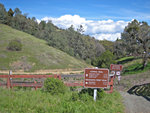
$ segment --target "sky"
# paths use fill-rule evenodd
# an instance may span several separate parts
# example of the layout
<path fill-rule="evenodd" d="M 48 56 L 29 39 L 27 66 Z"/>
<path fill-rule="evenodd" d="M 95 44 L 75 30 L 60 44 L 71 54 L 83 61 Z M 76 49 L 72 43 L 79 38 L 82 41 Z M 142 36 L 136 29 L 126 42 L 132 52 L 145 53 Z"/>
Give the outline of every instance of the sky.
<path fill-rule="evenodd" d="M 60 28 L 66 29 L 72 25 L 73 25 L 76 30 L 81 24 L 83 26 L 84 30 L 84 34 L 89 35 L 96 38 L 96 39 L 101 40 L 106 39 L 111 41 L 115 41 L 116 39 L 121 37 L 121 33 L 127 25 L 129 21 L 130 23 L 133 19 L 137 19 L 139 21 L 144 21 L 148 22 L 149 25 L 150 23 L 150 0 L 0 0 L 0 4 L 1 3 L 5 6 L 6 10 L 18 8 L 22 11 L 23 14 L 27 12 L 29 17 L 36 17 L 36 18 L 40 23 L 41 19 L 46 21 L 51 20 L 53 24 L 59 27 Z"/>

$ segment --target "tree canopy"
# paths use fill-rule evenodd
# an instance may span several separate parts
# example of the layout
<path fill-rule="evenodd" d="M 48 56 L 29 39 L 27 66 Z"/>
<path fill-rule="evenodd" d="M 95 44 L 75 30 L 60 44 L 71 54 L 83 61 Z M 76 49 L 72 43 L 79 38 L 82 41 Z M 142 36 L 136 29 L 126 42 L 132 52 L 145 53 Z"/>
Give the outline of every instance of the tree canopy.
<path fill-rule="evenodd" d="M 143 69 L 147 64 L 147 62 L 150 51 L 150 26 L 145 22 L 139 22 L 136 20 L 134 20 L 126 26 L 123 33 L 121 34 L 121 38 L 122 40 L 127 53 L 135 56 L 141 56 L 143 59 Z"/>

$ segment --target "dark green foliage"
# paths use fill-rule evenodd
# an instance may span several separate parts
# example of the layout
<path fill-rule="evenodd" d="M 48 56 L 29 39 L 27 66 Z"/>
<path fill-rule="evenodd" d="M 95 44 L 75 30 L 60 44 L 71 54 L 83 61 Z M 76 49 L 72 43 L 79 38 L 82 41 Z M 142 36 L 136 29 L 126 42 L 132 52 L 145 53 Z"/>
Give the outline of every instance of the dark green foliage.
<path fill-rule="evenodd" d="M 140 56 L 143 58 L 143 63 L 142 61 L 143 68 L 142 66 L 143 70 L 146 66 L 148 61 L 148 59 L 150 48 L 150 26 L 145 22 L 139 22 L 136 20 L 134 20 L 126 26 L 123 33 L 121 34 L 121 38 L 123 42 L 124 46 L 124 47 L 126 50 L 126 51 L 129 55 Z"/>
<path fill-rule="evenodd" d="M 21 51 L 22 49 L 22 44 L 20 40 L 16 39 L 12 40 L 9 42 L 7 49 L 8 47 L 8 50 L 15 51 Z"/>
<path fill-rule="evenodd" d="M 100 44 L 102 44 L 105 48 L 105 49 L 110 51 L 113 52 L 114 50 L 114 42 L 106 40 L 102 40 L 101 42 L 100 40 Z"/>
<path fill-rule="evenodd" d="M 75 101 L 79 100 L 79 94 L 77 92 L 73 92 L 71 96 L 71 101 Z"/>
<path fill-rule="evenodd" d="M 79 92 L 79 96 L 81 100 L 86 100 L 84 101 L 89 100 L 89 98 L 94 99 L 93 98 L 94 93 L 94 89 L 90 88 L 86 88 L 88 89 L 83 89 Z M 103 98 L 106 94 L 103 89 L 98 88 L 97 91 L 97 98 L 95 99 L 99 100 Z M 89 97 L 89 96 L 90 96 L 91 97 Z"/>
<path fill-rule="evenodd" d="M 0 23 L 7 24 L 7 16 L 8 16 L 5 8 L 3 4 L 0 3 Z"/>
<path fill-rule="evenodd" d="M 64 94 L 67 90 L 66 86 L 64 84 L 61 80 L 53 78 L 47 78 L 44 82 L 44 91 L 49 93 L 53 95 Z"/>
<path fill-rule="evenodd" d="M 73 91 L 77 90 L 77 86 L 74 86 L 69 88 L 71 89 L 69 90 Z"/>
<path fill-rule="evenodd" d="M 110 64 L 115 63 L 114 58 L 113 52 L 112 54 L 110 51 L 105 51 L 102 55 L 98 57 L 93 61 L 93 65 L 97 67 L 104 68 L 109 68 Z"/>
<path fill-rule="evenodd" d="M 120 39 L 116 40 L 114 43 L 114 45 L 113 49 L 114 47 L 113 54 L 114 54 L 116 59 L 124 57 L 127 55 L 128 55 L 130 54 L 126 53 L 125 45 L 122 40 L 118 40 Z"/>
<path fill-rule="evenodd" d="M 117 64 L 124 64 L 132 61 L 135 60 L 135 57 L 131 56 L 129 57 L 124 57 L 117 60 L 116 61 Z"/>
<path fill-rule="evenodd" d="M 9 16 L 13 17 L 14 13 L 12 9 L 10 8 L 8 12 L 8 16 Z"/>
<path fill-rule="evenodd" d="M 19 15 L 23 14 L 22 13 L 19 8 L 15 8 L 14 12 L 15 16 Z"/>

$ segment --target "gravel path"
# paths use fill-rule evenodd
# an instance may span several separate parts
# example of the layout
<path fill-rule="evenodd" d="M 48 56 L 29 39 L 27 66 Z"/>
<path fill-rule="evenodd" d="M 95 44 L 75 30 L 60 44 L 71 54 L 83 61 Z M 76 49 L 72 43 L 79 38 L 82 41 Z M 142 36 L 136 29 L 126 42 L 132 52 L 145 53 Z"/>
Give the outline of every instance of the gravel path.
<path fill-rule="evenodd" d="M 121 94 L 123 98 L 123 102 L 126 108 L 125 113 L 150 113 L 150 101 L 147 100 L 141 96 L 131 95 L 126 92 L 120 91 L 120 95 Z"/>

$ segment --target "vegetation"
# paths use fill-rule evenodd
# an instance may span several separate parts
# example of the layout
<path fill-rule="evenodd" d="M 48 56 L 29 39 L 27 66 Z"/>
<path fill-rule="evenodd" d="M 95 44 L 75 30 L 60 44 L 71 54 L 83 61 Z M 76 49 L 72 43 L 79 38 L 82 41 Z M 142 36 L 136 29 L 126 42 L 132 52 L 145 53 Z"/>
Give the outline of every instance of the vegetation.
<path fill-rule="evenodd" d="M 47 78 L 44 82 L 44 88 L 43 88 L 45 92 L 47 92 L 53 95 L 64 94 L 65 93 L 67 88 L 66 87 L 63 82 L 58 79 L 52 78 Z"/>
<path fill-rule="evenodd" d="M 116 60 L 117 63 L 120 64 L 124 64 L 128 62 L 132 61 L 136 58 L 134 56 L 130 56 L 128 57 L 124 57 Z"/>
<path fill-rule="evenodd" d="M 143 65 L 140 63 L 136 63 L 124 68 L 123 74 L 127 75 L 128 74 L 135 74 L 145 72 L 149 70 L 150 70 L 150 61 L 143 70 Z"/>
<path fill-rule="evenodd" d="M 22 49 L 22 44 L 20 40 L 14 39 L 15 40 L 11 40 L 9 43 L 7 48 L 9 49 L 7 50 L 16 51 L 21 51 Z"/>
<path fill-rule="evenodd" d="M 150 34 L 149 36 L 150 30 L 150 26 L 145 22 L 138 22 L 137 20 L 133 20 L 132 22 L 128 24 L 129 25 L 125 27 L 124 32 L 121 34 L 121 38 L 123 42 L 124 47 L 126 48 L 126 52 L 129 54 L 136 55 L 134 56 L 140 55 L 143 59 L 143 64 L 142 62 L 143 67 L 142 68 L 144 69 L 146 67 L 149 55 L 150 49 Z"/>
<path fill-rule="evenodd" d="M 113 52 L 116 58 L 116 59 L 120 59 L 120 58 L 128 56 L 128 54 L 126 54 L 126 52 L 125 45 L 124 45 L 122 40 L 120 38 L 118 41 L 117 39 L 114 43 L 114 51 Z"/>
<path fill-rule="evenodd" d="M 103 45 L 105 49 L 111 51 L 113 54 L 114 50 L 114 42 L 106 40 L 101 40 L 100 43 L 101 44 Z"/>
<path fill-rule="evenodd" d="M 9 112 L 14 113 L 18 112 L 25 113 L 29 112 L 40 113 L 46 113 L 50 112 L 57 113 L 81 113 L 85 112 L 87 113 L 91 113 L 91 111 L 94 113 L 98 112 L 99 113 L 114 113 L 118 112 L 123 113 L 124 109 L 121 96 L 118 92 L 115 92 L 111 94 L 106 94 L 102 92 L 103 96 L 95 102 L 93 101 L 93 97 L 91 96 L 87 93 L 85 93 L 79 96 L 78 92 L 75 92 L 69 91 L 62 95 L 52 95 L 48 93 L 41 92 L 40 90 L 35 91 L 25 90 L 16 90 L 18 91 L 4 89 L 0 88 L 1 95 L 0 98 L 0 112 L 3 113 L 7 113 Z"/>
<path fill-rule="evenodd" d="M 119 64 L 122 64 L 123 66 L 123 75 L 131 74 L 135 74 L 145 72 L 149 70 L 150 68 L 150 63 L 149 59 L 147 65 L 143 70 L 143 66 L 141 62 L 142 62 L 142 58 L 137 58 L 133 56 L 128 56 L 130 57 L 124 57 L 117 60 L 115 61 Z"/>
<path fill-rule="evenodd" d="M 93 65 L 97 67 L 104 68 L 109 68 L 110 64 L 115 63 L 115 62 L 114 58 L 115 60 L 113 53 L 111 53 L 111 52 L 107 50 L 108 51 L 105 51 L 99 58 L 98 56 L 94 62 L 93 60 Z"/>
<path fill-rule="evenodd" d="M 26 16 L 28 15 L 26 14 L 22 14 L 22 12 L 18 9 L 20 8 L 15 8 L 14 12 L 11 8 L 7 12 L 4 6 L 5 5 L 0 4 L 0 13 L 1 14 L 0 19 L 0 23 L 6 24 L 16 29 L 23 31 L 36 37 L 47 41 L 48 45 L 61 50 L 65 52 L 74 57 L 85 60 L 86 61 L 89 63 L 96 57 L 100 56 L 105 50 L 103 46 L 99 43 L 99 41 L 95 39 L 88 36 L 82 34 L 84 31 L 82 25 L 77 29 L 77 31 L 74 30 L 73 25 L 69 28 L 65 30 L 59 28 L 53 25 L 51 21 L 45 22 L 46 21 L 42 21 L 38 24 L 35 17 L 31 18 Z"/>
<path fill-rule="evenodd" d="M 48 46 L 46 41 L 36 38 L 30 35 L 25 33 L 11 28 L 11 27 L 1 24 L 0 25 L 0 69 L 3 70 L 9 70 L 7 69 L 16 70 L 20 70 L 29 71 L 49 69 L 79 69 L 91 66 L 89 65 L 88 65 L 84 62 L 80 60 L 78 60 L 59 50 L 52 47 Z M 16 40 L 16 39 L 21 41 L 22 46 L 22 50 L 20 51 L 9 51 L 7 48 L 9 44 L 12 40 Z"/>

